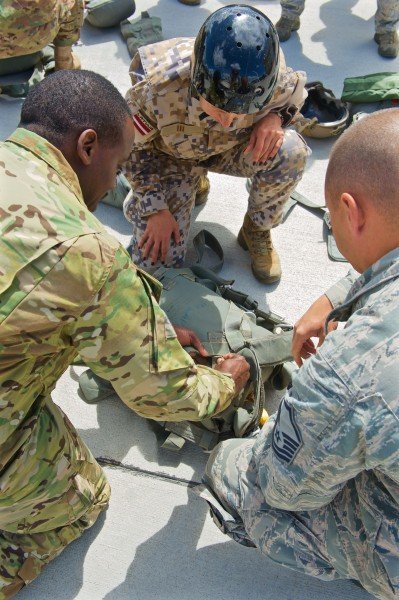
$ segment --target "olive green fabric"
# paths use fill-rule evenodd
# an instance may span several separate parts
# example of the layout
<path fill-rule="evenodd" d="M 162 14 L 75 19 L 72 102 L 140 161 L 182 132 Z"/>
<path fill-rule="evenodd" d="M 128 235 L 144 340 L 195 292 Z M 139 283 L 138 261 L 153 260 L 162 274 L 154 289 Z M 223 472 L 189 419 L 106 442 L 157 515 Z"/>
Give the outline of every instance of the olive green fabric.
<path fill-rule="evenodd" d="M 0 76 L 3 76 L 11 74 L 20 73 L 33 68 L 37 64 L 41 57 L 41 52 L 39 51 L 34 53 L 15 57 L 0 59 Z"/>
<path fill-rule="evenodd" d="M 347 77 L 344 81 L 342 100 L 355 103 L 368 102 L 376 102 L 391 99 L 399 99 L 399 72 L 382 72 L 355 77 Z"/>
<path fill-rule="evenodd" d="M 259 310 L 256 302 L 246 294 L 231 287 L 232 281 L 223 280 L 219 276 L 200 265 L 194 265 L 190 268 L 179 269 L 161 267 L 154 273 L 163 286 L 159 303 L 173 324 L 190 328 L 195 332 L 209 354 L 208 366 L 212 366 L 214 358 L 232 352 L 244 354 L 251 367 L 251 380 L 241 394 L 233 400 L 232 404 L 217 416 L 204 419 L 199 424 L 186 421 L 179 423 L 171 422 L 165 423 L 165 428 L 170 434 L 163 446 L 171 450 L 180 450 L 185 439 L 197 444 L 206 450 L 212 449 L 223 437 L 242 437 L 257 428 L 265 401 L 264 384 L 268 381 L 277 389 L 283 389 L 290 382 L 293 365 L 291 358 L 292 327 L 279 316 Z M 89 370 L 79 377 L 79 385 L 82 396 L 89 403 L 99 402 L 113 394 L 112 386 Z"/>
<path fill-rule="evenodd" d="M 147 11 L 143 11 L 140 17 L 133 19 L 129 18 L 121 23 L 121 32 L 127 43 L 129 53 L 132 58 L 139 48 L 140 47 L 155 43 L 163 40 L 161 19 L 157 17 L 151 17 Z"/>
<path fill-rule="evenodd" d="M 118 25 L 121 21 L 134 14 L 135 8 L 135 4 L 134 0 L 91 0 L 87 5 L 87 12 L 86 19 L 92 26 L 100 28 L 105 28 Z"/>
<path fill-rule="evenodd" d="M 27 80 L 21 82 L 2 84 L 0 78 L 0 95 L 7 95 L 16 98 L 25 97 L 31 88 L 44 78 L 44 76 L 54 71 L 55 66 L 54 53 L 54 47 L 49 45 L 39 52 L 31 55 L 15 57 L 7 59 L 0 60 L 0 76 L 8 74 L 12 72 L 18 73 L 30 68 L 34 67 L 32 72 Z M 15 71 L 10 71 L 10 69 L 15 69 Z"/>
<path fill-rule="evenodd" d="M 244 437 L 259 426 L 259 419 L 266 402 L 264 385 L 267 381 L 276 382 L 279 387 L 288 384 L 287 372 L 281 373 L 283 363 L 291 361 L 292 328 L 280 317 L 260 311 L 257 307 L 257 303 L 246 294 L 232 288 L 229 281 L 224 281 L 212 272 L 208 272 L 204 267 L 195 265 L 188 269 L 159 268 L 154 275 L 162 282 L 163 288 L 160 300 L 160 305 L 175 325 L 184 326 L 194 330 L 208 352 L 213 357 L 231 352 L 242 353 L 250 364 L 250 383 L 225 411 L 216 418 L 209 418 L 199 423 L 167 423 L 164 428 L 171 434 L 162 445 L 171 450 L 180 450 L 180 444 L 176 442 L 179 436 L 196 443 L 206 450 L 210 450 L 222 439 L 229 437 Z"/>

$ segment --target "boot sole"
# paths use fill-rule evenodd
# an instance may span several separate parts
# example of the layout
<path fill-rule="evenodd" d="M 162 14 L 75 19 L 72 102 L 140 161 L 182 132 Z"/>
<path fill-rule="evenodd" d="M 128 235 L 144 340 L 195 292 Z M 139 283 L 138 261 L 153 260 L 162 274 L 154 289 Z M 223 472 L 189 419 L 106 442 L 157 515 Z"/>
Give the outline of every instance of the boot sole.
<path fill-rule="evenodd" d="M 255 272 L 255 271 L 252 264 L 251 265 L 251 269 L 255 278 L 260 282 L 269 284 L 277 282 L 281 279 L 281 275 L 273 276 L 261 276 Z M 244 237 L 241 228 L 240 230 L 237 239 L 237 240 L 239 244 L 244 250 L 248 251 L 249 249 Z"/>

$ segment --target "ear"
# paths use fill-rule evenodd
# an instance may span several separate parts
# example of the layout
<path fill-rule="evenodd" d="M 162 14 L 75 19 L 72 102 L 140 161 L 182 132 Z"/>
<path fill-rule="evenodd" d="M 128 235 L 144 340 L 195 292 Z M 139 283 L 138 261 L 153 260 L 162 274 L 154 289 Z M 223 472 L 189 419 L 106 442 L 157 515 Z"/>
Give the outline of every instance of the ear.
<path fill-rule="evenodd" d="M 341 206 L 345 214 L 348 225 L 352 231 L 354 235 L 358 235 L 363 229 L 365 222 L 365 215 L 364 208 L 358 197 L 355 197 L 350 194 L 345 192 L 341 196 L 340 200 Z"/>
<path fill-rule="evenodd" d="M 97 133 L 92 129 L 88 129 L 83 131 L 80 135 L 78 139 L 76 148 L 77 154 L 84 166 L 88 166 L 92 163 L 93 159 L 96 154 L 98 150 L 98 140 Z"/>

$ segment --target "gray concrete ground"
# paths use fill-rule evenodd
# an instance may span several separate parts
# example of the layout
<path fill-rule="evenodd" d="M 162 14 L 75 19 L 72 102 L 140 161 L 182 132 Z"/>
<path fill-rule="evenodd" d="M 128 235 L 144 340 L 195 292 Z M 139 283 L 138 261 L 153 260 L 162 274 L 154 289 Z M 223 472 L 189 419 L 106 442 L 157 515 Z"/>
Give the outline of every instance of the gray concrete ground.
<path fill-rule="evenodd" d="M 159 445 L 161 433 L 157 424 L 139 418 L 115 398 L 94 406 L 85 405 L 77 395 L 76 373 L 66 372 L 57 386 L 53 398 L 63 408 L 95 455 L 119 466 L 105 467 L 114 491 L 109 511 L 83 538 L 73 544 L 49 566 L 43 575 L 20 594 L 21 600 L 118 599 L 249 599 L 290 600 L 348 598 L 355 600 L 370 597 L 349 582 L 323 583 L 279 567 L 252 550 L 243 548 L 224 537 L 212 523 L 203 504 L 191 494 L 187 482 L 199 481 L 207 456 L 189 444 L 177 455 L 162 450 Z M 211 194 L 208 202 L 196 215 L 192 233 L 205 226 L 218 236 L 225 249 L 226 261 L 221 275 L 236 278 L 238 287 L 248 291 L 261 303 L 294 322 L 314 299 L 348 270 L 345 264 L 330 261 L 327 255 L 320 217 L 297 206 L 285 222 L 272 233 L 282 261 L 283 277 L 278 285 L 264 286 L 253 280 L 248 255 L 235 243 L 246 206 L 245 180 L 211 174 Z M 399 59 L 385 60 L 378 56 L 373 38 L 376 2 L 371 0 L 313 0 L 307 3 L 300 30 L 283 47 L 289 66 L 307 71 L 309 80 L 321 80 L 339 96 L 345 76 L 399 70 Z M 129 87 L 129 54 L 118 29 L 98 30 L 86 25 L 82 31 L 82 44 L 77 48 L 83 67 L 97 71 L 107 77 L 124 93 Z M 206 0 L 196 7 L 184 6 L 176 0 L 159 0 L 156 5 L 149 0 L 138 0 L 138 9 L 162 18 L 164 37 L 194 36 L 210 12 L 228 3 Z M 323 179 L 332 142 L 328 141 L 308 141 L 313 152 L 303 179 L 297 188 L 316 203 L 323 204 Z M 97 216 L 123 244 L 129 241 L 129 226 L 119 210 L 100 205 Z M 21 102 L 0 97 L 0 139 L 4 138 L 17 126 Z M 262 0 L 251 4 L 264 11 L 275 23 L 280 13 L 279 0 Z"/>

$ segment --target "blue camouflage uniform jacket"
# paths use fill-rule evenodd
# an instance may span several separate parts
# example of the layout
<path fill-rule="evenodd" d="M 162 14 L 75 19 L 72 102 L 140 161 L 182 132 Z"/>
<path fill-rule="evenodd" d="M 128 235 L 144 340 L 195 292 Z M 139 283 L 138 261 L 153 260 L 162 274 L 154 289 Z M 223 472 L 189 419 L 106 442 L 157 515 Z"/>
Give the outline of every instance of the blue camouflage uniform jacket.
<path fill-rule="evenodd" d="M 376 555 L 392 589 L 399 593 L 399 311 L 399 247 L 380 259 L 354 281 L 345 299 L 332 312 L 328 318 L 345 322 L 344 326 L 328 336 L 316 355 L 306 361 L 294 377 L 292 387 L 283 398 L 277 415 L 269 421 L 255 441 L 253 455 L 257 473 L 257 483 L 266 502 L 273 507 L 290 511 L 316 511 L 324 506 L 328 552 L 337 569 L 348 576 L 368 567 L 367 556 Z M 346 287 L 342 285 L 337 288 L 343 295 Z"/>

